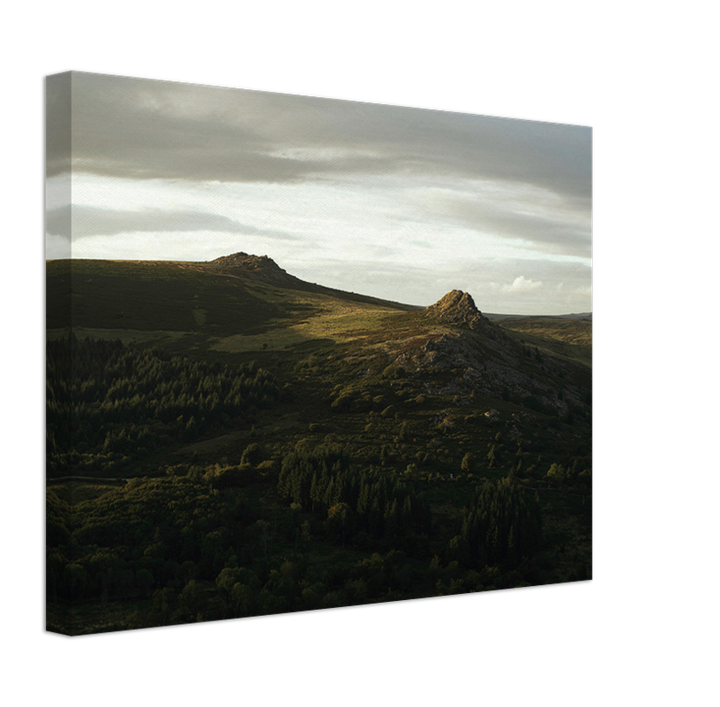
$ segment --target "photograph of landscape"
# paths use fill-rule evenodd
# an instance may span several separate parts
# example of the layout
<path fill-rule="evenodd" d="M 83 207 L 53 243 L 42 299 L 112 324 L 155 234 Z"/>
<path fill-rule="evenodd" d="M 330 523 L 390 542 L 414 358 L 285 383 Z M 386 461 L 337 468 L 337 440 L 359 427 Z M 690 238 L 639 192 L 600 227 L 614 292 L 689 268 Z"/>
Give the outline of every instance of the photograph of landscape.
<path fill-rule="evenodd" d="M 581 581 L 592 579 L 592 129 L 587 127 L 85 73 L 67 72 L 46 79 L 46 628 L 54 633 L 81 635 Z"/>

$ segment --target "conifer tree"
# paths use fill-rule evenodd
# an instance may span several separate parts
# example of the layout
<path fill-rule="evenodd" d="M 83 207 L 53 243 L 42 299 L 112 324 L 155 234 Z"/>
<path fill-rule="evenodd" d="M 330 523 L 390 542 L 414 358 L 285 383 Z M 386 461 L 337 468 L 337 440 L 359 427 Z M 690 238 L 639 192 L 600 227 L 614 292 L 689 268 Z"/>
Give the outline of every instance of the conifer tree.
<path fill-rule="evenodd" d="M 398 513 L 397 500 L 393 498 L 392 502 L 387 503 L 384 515 L 384 527 L 385 537 L 392 540 L 398 533 Z"/>
<path fill-rule="evenodd" d="M 370 533 L 375 537 L 381 537 L 383 532 L 383 515 L 380 507 L 379 498 L 375 495 L 370 510 L 368 520 L 368 528 Z"/>
<path fill-rule="evenodd" d="M 370 506 L 370 485 L 366 482 L 362 482 L 360 488 L 357 505 L 356 507 L 358 515 L 364 516 L 368 513 Z"/>
<path fill-rule="evenodd" d="M 518 552 L 516 544 L 515 533 L 515 528 L 513 523 L 510 528 L 509 535 L 508 533 L 507 552 L 508 558 L 513 562 L 517 560 L 517 556 Z"/>
<path fill-rule="evenodd" d="M 475 461 L 474 455 L 469 452 L 464 455 L 461 464 L 461 471 L 465 473 L 471 473 L 474 471 Z"/>
<path fill-rule="evenodd" d="M 337 501 L 337 496 L 335 486 L 335 479 L 331 478 L 326 488 L 323 500 L 324 506 L 328 508 L 332 507 Z"/>
<path fill-rule="evenodd" d="M 400 524 L 403 532 L 406 532 L 413 529 L 414 523 L 414 519 L 411 499 L 408 494 L 403 502 L 403 504 Z"/>
<path fill-rule="evenodd" d="M 488 462 L 488 468 L 492 469 L 496 462 L 496 455 L 495 450 L 496 448 L 494 444 L 491 447 L 489 452 L 487 456 Z"/>
<path fill-rule="evenodd" d="M 310 492 L 311 508 L 312 512 L 315 512 L 318 505 L 322 500 L 322 491 L 321 491 L 317 473 L 318 472 L 314 471 L 312 477 Z"/>

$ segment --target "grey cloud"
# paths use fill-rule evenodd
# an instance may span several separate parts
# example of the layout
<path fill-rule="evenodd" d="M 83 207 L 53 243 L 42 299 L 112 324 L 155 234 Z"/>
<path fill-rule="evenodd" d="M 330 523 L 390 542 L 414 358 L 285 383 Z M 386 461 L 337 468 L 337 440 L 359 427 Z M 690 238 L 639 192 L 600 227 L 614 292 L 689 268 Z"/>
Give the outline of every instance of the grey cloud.
<path fill-rule="evenodd" d="M 70 206 L 66 206 L 46 212 L 45 219 L 45 227 L 47 234 L 70 239 L 72 234 L 72 225 L 71 210 Z"/>
<path fill-rule="evenodd" d="M 71 109 L 71 76 L 68 72 L 48 77 L 46 81 L 46 173 L 47 177 L 69 171 L 71 164 L 71 128 L 72 124 Z"/>
<path fill-rule="evenodd" d="M 71 82 L 66 80 L 67 74 L 49 77 L 47 85 L 48 119 L 47 123 L 46 162 L 47 176 L 53 176 L 67 169 L 69 144 L 69 117 L 72 113 L 72 163 L 74 169 L 112 176 L 148 178 L 207 179 L 253 181 L 286 181 L 299 177 L 308 167 L 297 160 L 276 158 L 269 154 L 274 147 L 252 130 L 252 120 L 243 120 L 242 106 L 233 105 L 231 91 L 183 84 L 131 79 L 73 72 Z"/>
<path fill-rule="evenodd" d="M 385 173 L 447 175 L 516 181 L 537 184 L 570 197 L 589 198 L 591 187 L 591 132 L 589 128 L 324 99 L 78 73 L 72 73 L 73 168 L 109 175 L 142 178 L 164 178 L 283 182 L 355 173 Z M 48 173 L 55 174 L 63 168 L 60 140 L 48 139 Z M 302 157 L 282 154 L 284 150 L 305 149 Z M 337 151 L 336 156 L 325 157 L 320 153 L 328 148 Z"/>
<path fill-rule="evenodd" d="M 475 201 L 456 199 L 448 199 L 425 205 L 427 213 L 456 223 L 465 227 L 487 232 L 506 239 L 526 241 L 535 249 L 550 253 L 590 258 L 591 254 L 591 224 L 589 214 L 558 209 L 552 210 L 548 213 L 532 212 L 525 212 L 519 209 L 504 209 L 488 201 Z"/>
<path fill-rule="evenodd" d="M 591 192 L 591 132 L 589 128 L 445 112 L 377 106 L 371 122 L 364 126 L 368 141 L 383 145 L 399 169 L 443 176 L 453 175 L 475 179 L 496 179 L 537 185 L 569 197 L 589 197 Z"/>
<path fill-rule="evenodd" d="M 254 235 L 283 240 L 298 240 L 297 236 L 283 231 L 261 228 L 239 222 L 218 214 L 188 211 L 168 211 L 159 209 L 136 211 L 106 209 L 76 205 L 62 207 L 48 211 L 46 215 L 46 231 L 51 235 L 69 237 L 71 222 L 73 239 L 95 236 L 110 236 L 127 232 L 177 232 L 210 231 Z"/>
<path fill-rule="evenodd" d="M 591 238 L 589 229 L 549 217 L 521 214 L 496 213 L 485 215 L 484 220 L 484 226 L 491 228 L 496 235 L 512 239 L 521 239 L 529 242 L 537 249 L 551 253 L 578 256 L 588 258 L 591 254 Z"/>

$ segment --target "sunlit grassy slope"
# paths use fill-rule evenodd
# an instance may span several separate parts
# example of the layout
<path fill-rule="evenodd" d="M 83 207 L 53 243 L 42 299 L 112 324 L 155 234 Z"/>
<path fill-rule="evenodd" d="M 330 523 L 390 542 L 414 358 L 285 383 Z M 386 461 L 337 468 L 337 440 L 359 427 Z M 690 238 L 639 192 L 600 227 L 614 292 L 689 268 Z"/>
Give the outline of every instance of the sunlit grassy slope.
<path fill-rule="evenodd" d="M 377 339 L 378 329 L 392 330 L 408 319 L 402 315 L 392 324 L 393 315 L 416 311 L 420 308 L 305 284 L 305 290 L 282 287 L 249 276 L 245 273 L 219 269 L 211 264 L 161 261 L 124 261 L 74 260 L 47 262 L 47 328 L 50 339 L 64 332 L 69 322 L 78 337 L 90 336 L 146 344 L 234 353 L 285 349 L 316 341 L 340 343 L 366 337 Z M 498 322 L 499 326 L 518 334 L 532 345 L 540 345 L 558 354 L 588 360 L 592 339 L 592 322 L 585 320 L 575 320 L 556 317 L 511 317 Z M 559 342 L 580 348 L 573 350 L 550 342 Z"/>
<path fill-rule="evenodd" d="M 152 262 L 80 260 L 76 261 L 52 261 L 47 263 L 47 329 L 49 338 L 61 335 L 70 323 L 76 335 L 157 344 L 178 348 L 239 352 L 274 350 L 295 346 L 315 340 L 338 342 L 351 340 L 375 328 L 387 316 L 418 308 L 308 285 L 313 291 L 283 288 L 239 273 L 230 273 L 203 263 Z"/>

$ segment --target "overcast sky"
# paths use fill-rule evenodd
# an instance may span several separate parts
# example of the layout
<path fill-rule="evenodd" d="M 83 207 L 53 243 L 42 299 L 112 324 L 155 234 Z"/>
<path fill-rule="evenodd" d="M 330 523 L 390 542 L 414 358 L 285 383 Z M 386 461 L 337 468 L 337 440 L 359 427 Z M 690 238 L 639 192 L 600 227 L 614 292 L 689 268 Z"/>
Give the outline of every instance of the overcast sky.
<path fill-rule="evenodd" d="M 323 285 L 417 305 L 430 305 L 452 289 L 468 290 L 482 312 L 549 314 L 591 311 L 591 128 L 165 82 L 75 73 L 48 78 L 46 257 L 206 261 L 238 251 L 269 256 L 291 274 Z"/>

